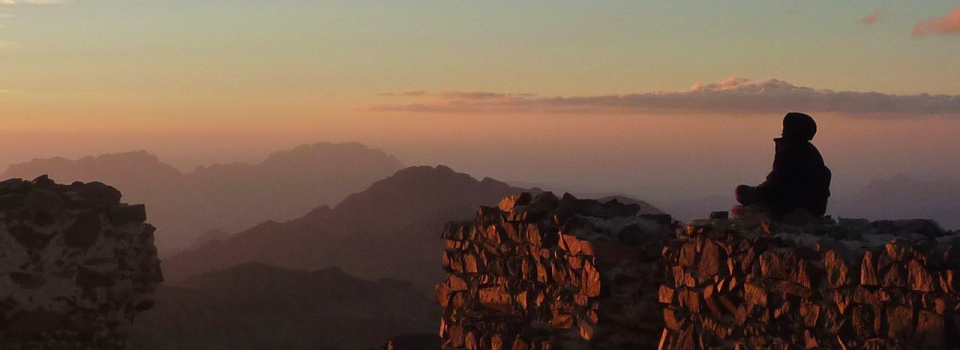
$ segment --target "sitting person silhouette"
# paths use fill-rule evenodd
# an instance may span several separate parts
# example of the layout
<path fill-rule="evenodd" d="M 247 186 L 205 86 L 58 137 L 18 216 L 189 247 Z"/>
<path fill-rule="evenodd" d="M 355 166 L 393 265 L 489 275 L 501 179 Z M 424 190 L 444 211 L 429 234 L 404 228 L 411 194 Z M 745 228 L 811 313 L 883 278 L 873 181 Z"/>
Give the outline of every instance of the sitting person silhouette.
<path fill-rule="evenodd" d="M 828 199 L 830 193 L 829 189 L 832 176 L 831 171 L 826 167 L 819 151 L 811 142 L 818 128 L 813 118 L 806 114 L 792 112 L 786 115 L 783 121 L 782 137 L 775 139 L 776 149 L 772 172 L 768 175 L 765 182 L 755 187 L 746 185 L 738 186 L 735 193 L 738 202 L 745 206 L 757 206 L 762 210 L 769 211 L 773 219 L 782 219 L 795 213 L 800 214 L 806 211 L 808 216 L 822 217 L 825 213 Z"/>

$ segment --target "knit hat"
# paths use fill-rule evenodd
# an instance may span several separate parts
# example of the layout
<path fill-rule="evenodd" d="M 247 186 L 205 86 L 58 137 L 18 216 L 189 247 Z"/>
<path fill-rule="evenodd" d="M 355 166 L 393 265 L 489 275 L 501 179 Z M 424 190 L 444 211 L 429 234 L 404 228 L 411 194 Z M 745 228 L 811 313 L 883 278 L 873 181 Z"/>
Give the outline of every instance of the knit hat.
<path fill-rule="evenodd" d="M 806 114 L 797 112 L 790 112 L 784 117 L 783 122 L 782 136 L 786 139 L 800 139 L 806 141 L 812 140 L 817 131 L 817 125 L 813 118 Z"/>

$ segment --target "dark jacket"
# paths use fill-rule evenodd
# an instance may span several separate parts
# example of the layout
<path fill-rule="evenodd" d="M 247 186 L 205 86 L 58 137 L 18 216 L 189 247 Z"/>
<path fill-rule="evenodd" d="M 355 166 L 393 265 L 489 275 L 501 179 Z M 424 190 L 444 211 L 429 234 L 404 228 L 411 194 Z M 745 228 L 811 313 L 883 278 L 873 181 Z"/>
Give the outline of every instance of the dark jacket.
<path fill-rule="evenodd" d="M 766 181 L 757 188 L 758 194 L 765 202 L 770 203 L 770 209 L 773 217 L 782 217 L 798 209 L 805 209 L 818 216 L 823 216 L 826 211 L 827 202 L 830 195 L 831 171 L 825 166 L 824 161 L 819 151 L 811 142 L 796 138 L 782 139 L 782 144 L 777 149 L 772 172 L 767 176 Z"/>

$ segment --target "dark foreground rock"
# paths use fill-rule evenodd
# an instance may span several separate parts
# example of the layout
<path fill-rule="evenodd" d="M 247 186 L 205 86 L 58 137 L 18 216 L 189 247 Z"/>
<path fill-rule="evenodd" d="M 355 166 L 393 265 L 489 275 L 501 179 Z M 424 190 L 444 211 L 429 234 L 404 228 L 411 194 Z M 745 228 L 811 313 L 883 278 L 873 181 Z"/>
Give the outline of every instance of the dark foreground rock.
<path fill-rule="evenodd" d="M 16 179 L 0 182 L 0 349 L 125 349 L 127 336 L 126 327 L 139 313 L 152 307 L 154 286 L 162 280 L 153 234 L 155 229 L 146 222 L 145 206 L 120 203 L 121 193 L 113 188 L 98 182 L 61 185 L 43 176 L 31 181 Z"/>

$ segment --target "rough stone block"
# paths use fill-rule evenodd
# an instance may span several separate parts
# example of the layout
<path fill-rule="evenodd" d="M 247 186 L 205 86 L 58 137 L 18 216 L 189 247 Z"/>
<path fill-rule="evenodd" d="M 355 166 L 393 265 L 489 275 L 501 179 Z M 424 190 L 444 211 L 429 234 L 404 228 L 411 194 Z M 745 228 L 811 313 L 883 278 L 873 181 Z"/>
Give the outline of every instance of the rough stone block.
<path fill-rule="evenodd" d="M 0 183 L 0 256 L 0 349 L 83 349 L 120 350 L 126 347 L 126 326 L 140 313 L 154 306 L 153 289 L 163 279 L 153 241 L 154 228 L 145 222 L 145 207 L 120 204 L 120 191 L 101 183 L 61 185 L 44 176 L 31 181 L 10 180 Z"/>

